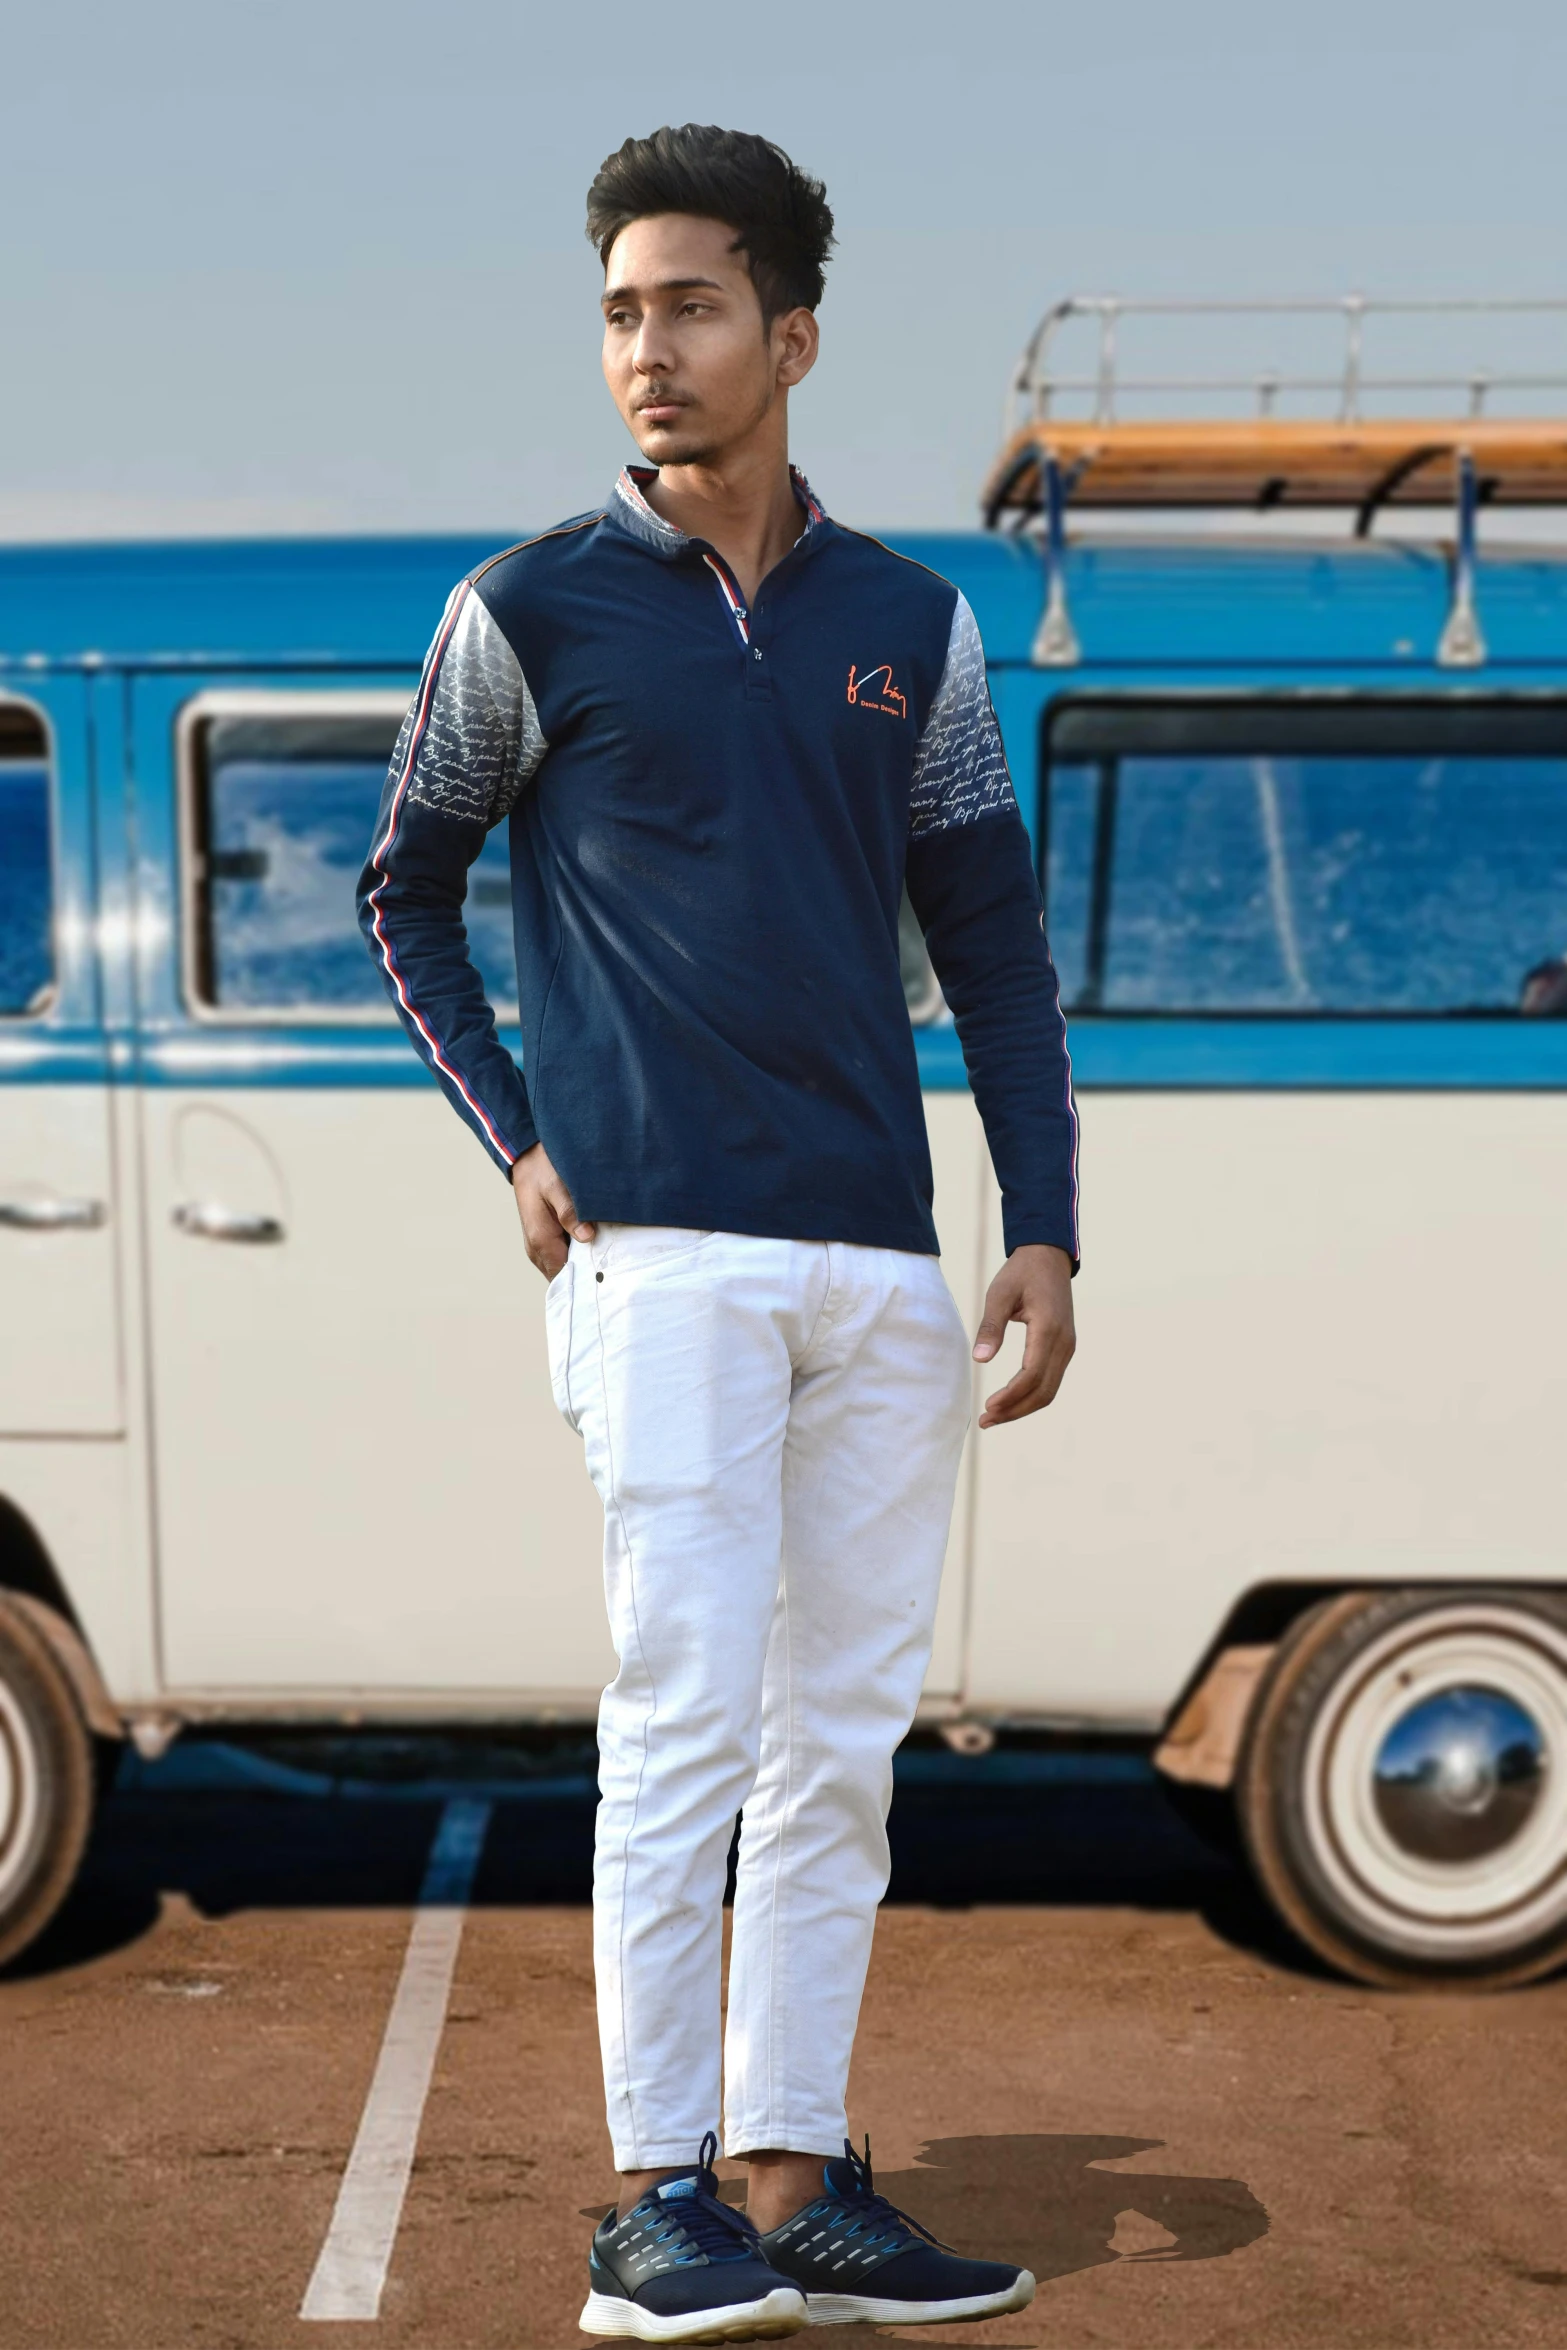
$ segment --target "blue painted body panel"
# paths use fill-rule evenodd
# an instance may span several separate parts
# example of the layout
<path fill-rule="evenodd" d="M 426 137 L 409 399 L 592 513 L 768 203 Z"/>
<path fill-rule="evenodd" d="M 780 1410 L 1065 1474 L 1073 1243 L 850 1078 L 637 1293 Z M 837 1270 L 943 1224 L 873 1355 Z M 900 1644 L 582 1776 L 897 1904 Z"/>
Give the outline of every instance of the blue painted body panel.
<path fill-rule="evenodd" d="M 52 663 L 187 670 L 336 667 L 345 664 L 417 668 L 453 584 L 505 541 L 504 537 L 206 542 L 90 547 L 20 547 L 0 550 L 0 677 L 11 690 L 25 690 L 28 669 Z"/>
<path fill-rule="evenodd" d="M 57 1001 L 43 1018 L 0 1022 L 0 1079 L 16 1082 L 141 1082 L 160 1085 L 423 1086 L 430 1082 L 395 1027 L 211 1023 L 192 1018 L 181 997 L 176 948 L 173 716 L 194 689 L 251 682 L 410 686 L 451 584 L 508 538 L 496 536 L 13 548 L 0 550 L 0 691 L 38 701 L 57 752 L 59 880 L 66 946 Z M 991 661 L 995 699 L 1026 815 L 1033 823 L 1041 713 L 1055 697 L 1085 693 L 1567 694 L 1567 552 L 1488 559 L 1479 570 L 1479 604 L 1491 658 L 1481 671 L 1447 672 L 1433 665 L 1448 598 L 1448 565 L 1433 548 L 1120 541 L 1070 551 L 1068 595 L 1085 658 L 1074 671 L 1037 671 L 1027 661 L 1042 598 L 1039 559 L 1029 547 L 977 533 L 911 536 L 893 543 L 958 582 L 974 607 Z M 1086 1087 L 1556 1088 L 1567 1084 L 1567 1023 L 1450 1019 L 1174 1019 L 1101 1016 L 1074 1020 L 1071 1039 L 1077 1082 Z M 922 1079 L 931 1091 L 965 1084 L 956 1037 L 941 1029 L 917 1036 Z M 97 962 L 87 950 L 94 902 L 99 915 Z"/>
<path fill-rule="evenodd" d="M 24 688 L 28 670 L 53 664 L 187 669 L 417 665 L 452 584 L 509 539 L 489 536 L 0 548 L 0 674 L 12 689 Z M 1068 596 L 1087 662 L 1097 668 L 1340 667 L 1351 673 L 1384 665 L 1407 683 L 1427 681 L 1448 601 L 1448 565 L 1439 550 L 1404 546 L 1127 541 L 1071 549 Z M 1479 571 L 1480 608 L 1492 662 L 1474 678 L 1434 672 L 1445 690 L 1483 689 L 1500 666 L 1539 664 L 1560 679 L 1567 656 L 1567 550 L 1485 560 Z M 1040 609 L 1040 564 L 1031 548 L 980 533 L 907 535 L 889 543 L 959 583 L 974 607 L 992 663 L 1026 664 Z"/>

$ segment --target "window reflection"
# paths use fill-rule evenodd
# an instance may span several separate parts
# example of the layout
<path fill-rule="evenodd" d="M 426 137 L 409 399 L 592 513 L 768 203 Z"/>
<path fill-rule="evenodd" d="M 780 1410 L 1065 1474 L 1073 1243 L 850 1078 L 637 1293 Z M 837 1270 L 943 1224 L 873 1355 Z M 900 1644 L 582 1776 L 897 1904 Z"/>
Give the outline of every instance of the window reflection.
<path fill-rule="evenodd" d="M 357 925 L 355 895 L 400 721 L 395 712 L 373 717 L 320 715 L 219 718 L 205 726 L 197 764 L 196 987 L 201 1000 L 216 1009 L 257 1015 L 386 1009 L 383 986 Z M 473 955 L 498 1016 L 516 1019 L 516 989 L 505 826 L 491 832 L 469 878 L 465 922 Z"/>
<path fill-rule="evenodd" d="M 1048 923 L 1067 1007 L 1082 1012 L 1489 1014 L 1567 1011 L 1567 903 L 1567 756 L 1488 756 L 1467 749 L 1459 755 L 1116 754 L 1056 763 L 1048 777 L 1046 888 Z"/>
<path fill-rule="evenodd" d="M 0 1017 L 25 1017 L 44 1010 L 52 993 L 54 976 L 50 779 L 46 743 L 41 725 L 30 711 L 0 706 Z"/>

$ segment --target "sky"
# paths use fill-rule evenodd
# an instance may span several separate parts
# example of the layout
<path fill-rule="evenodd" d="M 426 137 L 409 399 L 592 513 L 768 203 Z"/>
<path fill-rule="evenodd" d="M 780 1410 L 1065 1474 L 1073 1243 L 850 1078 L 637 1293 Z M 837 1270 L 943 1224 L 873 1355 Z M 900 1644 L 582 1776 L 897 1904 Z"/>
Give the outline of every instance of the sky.
<path fill-rule="evenodd" d="M 1003 392 L 1016 352 L 1045 306 L 1068 292 L 1230 296 L 1567 294 L 1567 12 L 1557 0 L 1318 0 L 1309 10 L 1250 0 L 901 0 L 787 0 L 775 7 L 453 0 L 438 10 L 400 0 L 0 1 L 0 537 L 474 529 L 506 540 L 596 502 L 630 449 L 597 371 L 599 266 L 582 233 L 583 195 L 599 161 L 626 136 L 692 118 L 763 131 L 824 179 L 839 222 L 816 373 L 793 397 L 793 448 L 830 510 L 871 529 L 968 527 L 999 437 Z M 1200 368 L 1210 347 L 1195 324 L 1168 329 L 1162 362 Z M 1567 375 L 1567 324 L 1524 355 Z"/>

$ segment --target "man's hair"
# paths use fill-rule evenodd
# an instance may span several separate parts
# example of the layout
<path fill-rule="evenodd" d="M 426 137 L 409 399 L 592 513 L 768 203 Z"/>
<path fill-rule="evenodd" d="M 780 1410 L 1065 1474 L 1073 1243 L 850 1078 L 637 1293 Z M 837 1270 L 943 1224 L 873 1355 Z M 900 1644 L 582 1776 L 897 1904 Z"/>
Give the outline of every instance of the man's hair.
<path fill-rule="evenodd" d="M 780 314 L 797 306 L 815 310 L 824 292 L 824 269 L 833 243 L 834 226 L 823 183 L 800 170 L 780 147 L 756 134 L 690 124 L 659 129 L 649 137 L 628 139 L 600 168 L 587 197 L 587 232 L 605 266 L 616 238 L 636 219 L 673 212 L 711 219 L 734 229 L 734 249 L 744 251 L 766 327 Z"/>

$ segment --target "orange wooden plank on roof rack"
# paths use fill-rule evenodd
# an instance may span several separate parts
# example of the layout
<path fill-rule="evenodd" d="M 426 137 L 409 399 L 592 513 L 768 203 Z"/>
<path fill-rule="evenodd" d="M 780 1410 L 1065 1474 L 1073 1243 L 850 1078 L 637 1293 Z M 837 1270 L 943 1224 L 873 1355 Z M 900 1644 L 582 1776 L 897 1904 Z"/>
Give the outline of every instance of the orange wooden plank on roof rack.
<path fill-rule="evenodd" d="M 1567 504 L 1567 419 L 1527 420 L 1480 418 L 1341 421 L 1280 419 L 1087 422 L 1044 417 L 1012 434 L 986 485 L 983 507 L 992 521 L 1007 511 L 1036 511 L 1044 501 L 1042 457 L 1054 457 L 1069 486 L 1072 507 L 1377 507 L 1383 504 L 1437 504 L 1452 499 L 1457 458 L 1470 453 L 1482 502 L 1515 505 Z"/>

